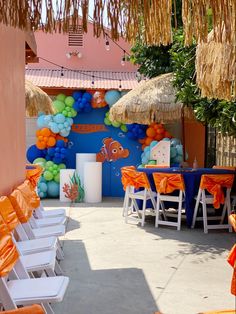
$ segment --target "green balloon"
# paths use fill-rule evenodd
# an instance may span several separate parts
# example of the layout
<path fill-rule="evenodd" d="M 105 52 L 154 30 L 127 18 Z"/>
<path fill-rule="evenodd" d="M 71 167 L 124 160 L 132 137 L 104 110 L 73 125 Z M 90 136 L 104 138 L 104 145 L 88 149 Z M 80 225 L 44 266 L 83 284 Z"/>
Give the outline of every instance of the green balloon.
<path fill-rule="evenodd" d="M 52 168 L 54 164 L 52 161 L 47 161 L 46 163 L 46 167 L 48 170 L 51 166 Z"/>
<path fill-rule="evenodd" d="M 107 118 L 104 119 L 104 124 L 107 125 L 111 125 L 112 124 L 110 120 Z"/>
<path fill-rule="evenodd" d="M 109 112 L 110 111 L 106 112 L 105 116 L 108 117 L 109 116 Z"/>
<path fill-rule="evenodd" d="M 51 167 L 47 167 L 48 171 L 52 172 L 53 170 L 53 166 L 49 166 Z"/>
<path fill-rule="evenodd" d="M 122 124 L 121 127 L 120 127 L 123 132 L 127 132 L 128 130 L 126 125 L 124 124 Z"/>
<path fill-rule="evenodd" d="M 43 175 L 44 179 L 47 181 L 51 181 L 53 178 L 53 174 L 49 171 L 45 171 Z"/>
<path fill-rule="evenodd" d="M 117 128 L 121 126 L 121 123 L 116 121 L 113 121 L 112 124 L 112 126 Z"/>
<path fill-rule="evenodd" d="M 53 176 L 57 175 L 58 171 L 57 170 L 53 170 L 53 172 L 52 170 Z"/>
<path fill-rule="evenodd" d="M 55 164 L 52 166 L 53 170 L 58 168 L 59 167 Z"/>
<path fill-rule="evenodd" d="M 66 165 L 62 163 L 58 165 L 59 169 L 66 169 Z"/>
<path fill-rule="evenodd" d="M 65 109 L 68 113 L 69 112 L 71 111 L 71 107 L 67 106 L 66 105 Z"/>
<path fill-rule="evenodd" d="M 46 160 L 43 158 L 36 158 L 33 162 L 33 164 L 36 164 L 42 167 L 43 168 L 45 168 Z"/>
<path fill-rule="evenodd" d="M 65 103 L 66 105 L 70 107 L 72 107 L 75 101 L 73 97 L 69 96 L 67 98 L 66 96 Z"/>
<path fill-rule="evenodd" d="M 66 98 L 67 97 L 63 94 L 58 94 L 56 97 L 57 100 L 64 102 Z"/>
<path fill-rule="evenodd" d="M 75 117 L 77 114 L 76 110 L 72 108 L 71 110 L 72 116 L 73 117 Z"/>
<path fill-rule="evenodd" d="M 56 174 L 54 177 L 54 181 L 58 183 L 60 182 L 60 173 Z"/>
<path fill-rule="evenodd" d="M 66 118 L 67 113 L 67 112 L 68 111 L 64 110 L 63 109 L 62 113 Z"/>
<path fill-rule="evenodd" d="M 53 105 L 57 113 L 62 112 L 64 110 L 65 106 L 64 102 L 63 102 L 59 100 L 55 100 L 54 102 L 53 100 Z"/>
<path fill-rule="evenodd" d="M 150 165 L 156 165 L 156 161 L 154 160 L 149 160 L 148 163 Z"/>
<path fill-rule="evenodd" d="M 71 112 L 68 112 L 67 115 L 67 117 L 72 118 L 72 116 L 73 116 Z"/>

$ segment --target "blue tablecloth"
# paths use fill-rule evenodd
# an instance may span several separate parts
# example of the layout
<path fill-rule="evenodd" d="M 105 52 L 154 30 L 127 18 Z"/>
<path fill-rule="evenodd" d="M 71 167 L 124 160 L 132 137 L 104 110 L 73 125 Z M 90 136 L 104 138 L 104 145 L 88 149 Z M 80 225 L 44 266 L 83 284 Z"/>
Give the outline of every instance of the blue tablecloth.
<path fill-rule="evenodd" d="M 201 177 L 204 174 L 235 174 L 234 171 L 222 169 L 204 168 L 193 169 L 189 168 L 185 169 L 178 168 L 172 167 L 174 168 L 140 168 L 136 170 L 146 173 L 150 182 L 151 187 L 155 192 L 155 186 L 153 178 L 152 173 L 156 172 L 177 173 L 181 173 L 183 176 L 185 184 L 185 208 L 187 224 L 190 228 L 191 225 L 194 211 L 195 201 L 194 197 L 197 195 L 200 183 Z"/>

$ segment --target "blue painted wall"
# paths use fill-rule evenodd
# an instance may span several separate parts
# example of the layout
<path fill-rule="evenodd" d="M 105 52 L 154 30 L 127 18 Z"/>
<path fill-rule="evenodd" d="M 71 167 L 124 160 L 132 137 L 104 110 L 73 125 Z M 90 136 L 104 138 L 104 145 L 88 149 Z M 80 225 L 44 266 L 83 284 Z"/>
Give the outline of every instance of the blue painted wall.
<path fill-rule="evenodd" d="M 76 153 L 95 153 L 99 152 L 103 144 L 102 141 L 104 137 L 111 137 L 116 140 L 125 148 L 129 149 L 129 157 L 120 159 L 110 162 L 105 161 L 103 164 L 102 185 L 103 196 L 123 196 L 124 193 L 121 182 L 121 177 L 120 168 L 127 165 L 133 165 L 138 166 L 141 162 L 141 145 L 138 141 L 134 141 L 127 138 L 126 133 L 123 133 L 119 128 L 115 128 L 111 126 L 106 126 L 107 130 L 106 132 L 101 132 L 82 134 L 71 131 L 68 139 L 74 144 L 69 151 L 69 155 L 67 163 L 68 168 L 76 168 Z M 74 124 L 104 124 L 104 117 L 109 108 L 105 106 L 105 108 L 94 109 L 89 113 L 79 113 L 74 119 Z"/>

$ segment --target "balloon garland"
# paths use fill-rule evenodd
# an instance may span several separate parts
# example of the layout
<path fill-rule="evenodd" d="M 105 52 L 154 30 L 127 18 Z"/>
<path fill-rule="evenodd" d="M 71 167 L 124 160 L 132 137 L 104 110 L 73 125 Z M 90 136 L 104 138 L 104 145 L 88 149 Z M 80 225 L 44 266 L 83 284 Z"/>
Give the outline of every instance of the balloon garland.
<path fill-rule="evenodd" d="M 58 94 L 53 102 L 55 113 L 54 115 L 46 115 L 42 114 L 38 116 L 37 123 L 38 129 L 36 133 L 36 143 L 28 148 L 26 155 L 29 162 L 41 165 L 44 170 L 38 184 L 38 193 L 41 198 L 50 197 L 59 197 L 60 169 L 65 169 L 67 164 L 67 159 L 69 147 L 69 143 L 67 138 L 70 133 L 73 122 L 73 118 L 79 113 L 89 113 L 95 108 L 101 108 L 107 106 L 112 107 L 127 91 L 110 90 L 108 91 L 74 91 L 71 97 L 63 94 Z M 127 125 L 119 121 L 111 121 L 109 117 L 109 111 L 107 111 L 104 118 L 104 124 L 108 126 L 112 126 L 119 129 L 126 134 L 127 138 L 131 140 L 138 140 L 142 145 L 143 152 L 141 156 L 142 161 L 142 165 L 154 162 L 150 160 L 150 149 L 162 139 L 171 141 L 171 163 L 178 163 L 182 161 L 183 157 L 183 149 L 179 140 L 172 137 L 170 133 L 166 130 L 162 124 L 152 123 L 150 126 L 137 124 L 136 123 Z"/>

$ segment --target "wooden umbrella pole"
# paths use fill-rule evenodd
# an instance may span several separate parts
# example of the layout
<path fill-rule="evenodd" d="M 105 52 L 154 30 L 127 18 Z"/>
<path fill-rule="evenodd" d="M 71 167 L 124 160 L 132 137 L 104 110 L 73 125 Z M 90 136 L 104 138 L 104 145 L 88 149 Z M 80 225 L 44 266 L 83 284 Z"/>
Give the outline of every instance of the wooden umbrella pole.
<path fill-rule="evenodd" d="M 182 137 L 183 153 L 183 162 L 187 161 L 186 160 L 186 156 L 185 141 L 185 127 L 184 122 L 185 124 L 184 113 L 184 104 L 181 109 L 181 116 L 182 132 Z"/>

